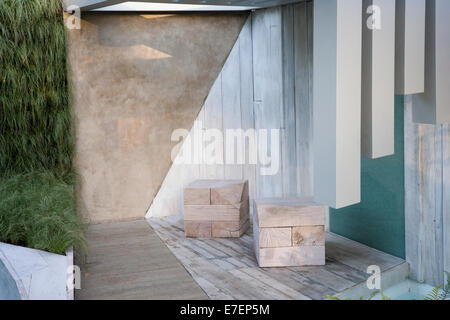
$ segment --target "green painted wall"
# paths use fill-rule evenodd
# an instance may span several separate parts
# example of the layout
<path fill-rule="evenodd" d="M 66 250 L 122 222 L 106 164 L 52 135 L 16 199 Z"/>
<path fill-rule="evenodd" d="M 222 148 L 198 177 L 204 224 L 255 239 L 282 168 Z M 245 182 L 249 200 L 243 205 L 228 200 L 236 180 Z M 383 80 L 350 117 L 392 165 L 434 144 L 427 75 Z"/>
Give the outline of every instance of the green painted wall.
<path fill-rule="evenodd" d="M 403 115 L 404 111 L 403 96 L 396 96 L 395 101 L 395 155 L 374 160 L 361 158 L 361 203 L 338 210 L 330 209 L 330 230 L 335 233 L 365 244 L 369 246 L 391 254 L 401 258 L 405 257 L 404 197 L 404 146 Z"/>

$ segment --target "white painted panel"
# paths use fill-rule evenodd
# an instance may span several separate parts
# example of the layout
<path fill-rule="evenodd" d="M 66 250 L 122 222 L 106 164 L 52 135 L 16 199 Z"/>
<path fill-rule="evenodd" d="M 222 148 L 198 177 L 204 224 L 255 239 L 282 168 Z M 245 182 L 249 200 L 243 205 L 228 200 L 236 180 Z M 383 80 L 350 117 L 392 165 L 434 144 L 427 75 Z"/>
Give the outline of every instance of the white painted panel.
<path fill-rule="evenodd" d="M 426 3 L 426 44 L 425 81 L 425 93 L 417 95 L 413 98 L 413 122 L 420 123 L 437 124 L 450 123 L 450 41 L 450 1 L 446 0 L 428 0 Z"/>
<path fill-rule="evenodd" d="M 395 1 L 389 0 L 363 0 L 363 19 L 362 40 L 362 120 L 361 135 L 362 143 L 361 148 L 362 156 L 374 159 L 394 154 L 394 106 L 395 66 Z"/>
<path fill-rule="evenodd" d="M 424 92 L 425 66 L 425 6 L 426 0 L 396 0 L 396 75 L 395 94 L 412 94 Z"/>
<path fill-rule="evenodd" d="M 313 68 L 314 76 L 313 102 L 314 118 L 314 196 L 317 202 L 335 208 L 340 208 L 360 202 L 360 168 L 361 146 L 361 60 L 362 0 L 314 0 L 314 64 Z"/>

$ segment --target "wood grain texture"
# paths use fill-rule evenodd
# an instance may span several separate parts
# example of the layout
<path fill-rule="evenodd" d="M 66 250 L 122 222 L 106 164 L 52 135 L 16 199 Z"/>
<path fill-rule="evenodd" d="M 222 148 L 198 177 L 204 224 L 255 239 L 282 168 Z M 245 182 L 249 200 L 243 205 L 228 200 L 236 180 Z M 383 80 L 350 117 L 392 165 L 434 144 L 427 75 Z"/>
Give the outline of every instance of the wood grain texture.
<path fill-rule="evenodd" d="M 450 133 L 448 125 L 436 125 L 414 124 L 411 97 L 407 97 L 405 101 L 405 211 L 406 259 L 410 264 L 410 276 L 414 279 L 435 285 L 444 284 L 444 270 L 448 270 L 448 255 L 449 247 L 448 238 L 449 222 L 448 217 L 449 213 L 449 181 L 448 177 L 449 159 Z"/>
<path fill-rule="evenodd" d="M 296 247 L 270 248 L 259 248 L 259 267 L 278 267 L 301 266 L 316 266 L 325 264 L 325 246 L 300 246 Z"/>
<path fill-rule="evenodd" d="M 249 219 L 245 219 L 247 220 L 243 220 L 235 222 L 213 221 L 212 224 L 212 237 L 217 238 L 239 237 L 246 232 L 250 225 Z"/>
<path fill-rule="evenodd" d="M 248 218 L 248 201 L 245 201 L 240 204 L 236 205 L 184 205 L 184 219 L 194 221 L 238 221 L 243 219 Z"/>
<path fill-rule="evenodd" d="M 281 161 L 280 156 L 281 151 L 275 151 L 271 155 L 270 146 L 281 146 L 281 137 L 276 141 L 272 141 L 271 132 L 272 129 L 280 131 L 282 129 L 283 115 L 283 75 L 282 52 L 282 26 L 281 7 L 276 7 L 261 11 L 254 15 L 252 19 L 253 41 L 253 47 L 254 101 L 255 130 L 267 130 L 267 142 L 268 150 L 260 150 L 260 156 L 267 157 L 271 157 L 270 161 L 277 161 L 280 165 Z M 259 187 L 256 191 L 258 196 L 282 196 L 283 192 L 282 173 L 282 167 L 268 175 L 263 173 L 268 168 L 268 164 L 263 162 L 270 162 L 266 159 L 260 160 L 257 166 L 257 171 L 256 182 Z"/>
<path fill-rule="evenodd" d="M 313 143 L 312 145 L 313 133 L 312 78 L 313 44 L 312 32 L 313 26 L 312 3 L 304 3 L 293 6 L 294 10 L 294 69 L 286 72 L 293 72 L 295 81 L 295 111 L 296 169 L 290 172 L 296 172 L 297 180 L 297 195 L 306 196 L 313 196 Z"/>
<path fill-rule="evenodd" d="M 224 180 L 221 184 L 216 186 L 214 185 L 211 186 L 211 204 L 216 205 L 229 205 L 238 204 L 248 199 L 248 181 L 244 181 L 240 180 L 236 181 L 228 181 Z"/>
<path fill-rule="evenodd" d="M 210 189 L 208 188 L 198 188 L 188 187 L 184 189 L 184 204 L 187 205 L 209 205 L 211 204 L 211 200 Z"/>
<path fill-rule="evenodd" d="M 75 300 L 139 300 L 158 299 L 162 300 L 177 299 L 209 299 L 202 289 L 202 284 L 197 284 L 179 261 L 144 220 L 126 222 L 108 223 L 87 226 L 86 236 L 89 243 L 89 247 L 84 257 L 77 251 L 75 263 L 81 268 L 81 290 L 75 290 Z"/>
<path fill-rule="evenodd" d="M 184 228 L 186 236 L 187 237 L 209 238 L 212 236 L 212 222 L 210 221 L 191 221 L 185 220 L 184 224 Z"/>
<path fill-rule="evenodd" d="M 260 228 L 276 227 L 311 226 L 324 225 L 325 221 L 324 219 L 325 207 L 316 204 L 308 199 L 256 199 L 255 203 L 257 218 L 257 222 Z"/>
<path fill-rule="evenodd" d="M 292 227 L 292 246 L 325 246 L 325 235 L 324 226 L 302 226 L 300 227 Z"/>
<path fill-rule="evenodd" d="M 165 219 L 149 219 L 148 222 L 211 299 L 283 299 L 326 299 L 327 295 L 337 295 L 339 290 L 347 290 L 358 286 L 365 287 L 368 274 L 366 270 L 368 265 L 374 264 L 380 266 L 382 273 L 382 279 L 392 278 L 386 285 L 394 285 L 405 278 L 404 274 L 408 267 L 406 263 L 402 260 L 333 234 L 326 234 L 326 265 L 311 267 L 259 268 L 254 253 L 251 228 L 240 239 L 218 238 L 209 239 L 185 238 L 183 230 L 183 220 L 178 217 L 170 217 Z M 367 290 L 363 292 L 367 299 L 371 292 Z M 392 277 L 387 273 L 392 272 Z"/>
<path fill-rule="evenodd" d="M 292 228 L 288 227 L 286 228 L 263 228 L 259 229 L 259 248 L 269 248 L 288 247 L 292 247 Z"/>

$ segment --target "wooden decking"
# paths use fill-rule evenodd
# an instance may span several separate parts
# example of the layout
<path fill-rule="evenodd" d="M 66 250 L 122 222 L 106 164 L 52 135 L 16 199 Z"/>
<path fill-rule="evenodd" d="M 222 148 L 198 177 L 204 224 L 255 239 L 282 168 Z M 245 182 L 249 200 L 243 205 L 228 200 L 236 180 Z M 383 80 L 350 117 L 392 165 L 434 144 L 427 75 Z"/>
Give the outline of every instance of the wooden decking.
<path fill-rule="evenodd" d="M 336 295 L 342 297 L 358 297 L 362 295 L 368 296 L 371 292 L 367 289 L 366 281 L 369 276 L 366 272 L 369 265 L 378 265 L 382 272 L 382 289 L 406 278 L 408 273 L 408 264 L 403 260 L 389 255 L 355 242 L 333 234 L 327 234 L 326 241 L 326 265 L 318 267 L 258 268 L 254 255 L 251 229 L 239 239 L 200 239 L 186 238 L 183 229 L 183 221 L 176 217 L 162 219 L 149 219 L 148 222 L 211 299 L 326 299 L 328 295 Z"/>
<path fill-rule="evenodd" d="M 82 277 L 80 290 L 75 290 L 75 299 L 207 299 L 208 297 L 144 220 L 139 221 L 110 223 L 89 226 L 87 233 L 89 248 L 85 259 L 78 259 L 77 263 L 81 269 Z"/>

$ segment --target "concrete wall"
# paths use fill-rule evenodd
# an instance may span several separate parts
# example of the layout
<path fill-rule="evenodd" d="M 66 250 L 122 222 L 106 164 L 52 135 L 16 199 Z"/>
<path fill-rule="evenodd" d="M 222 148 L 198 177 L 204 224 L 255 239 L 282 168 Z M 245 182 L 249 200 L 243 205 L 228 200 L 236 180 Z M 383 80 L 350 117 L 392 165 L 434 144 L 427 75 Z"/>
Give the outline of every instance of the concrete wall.
<path fill-rule="evenodd" d="M 79 211 L 87 223 L 143 218 L 171 165 L 171 148 L 177 144 L 170 141 L 172 131 L 177 128 L 190 128 L 237 38 L 247 15 L 226 13 L 220 14 L 198 14 L 154 15 L 98 13 L 82 15 L 81 30 L 69 30 L 68 50 L 72 70 L 73 104 L 76 120 L 77 139 L 76 166 L 81 178 L 78 187 Z"/>

